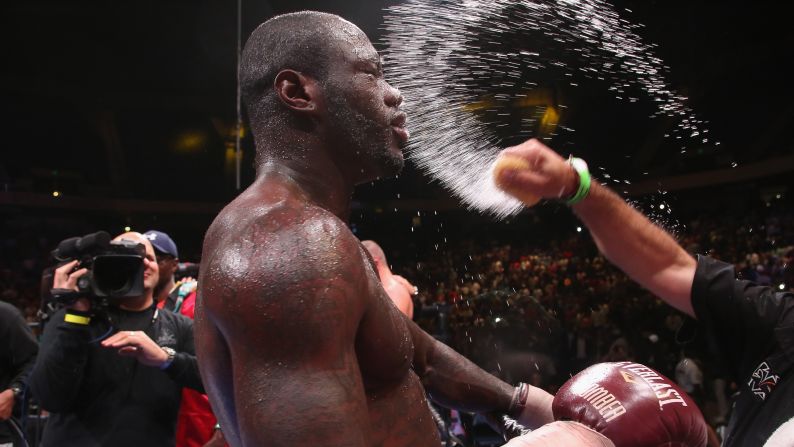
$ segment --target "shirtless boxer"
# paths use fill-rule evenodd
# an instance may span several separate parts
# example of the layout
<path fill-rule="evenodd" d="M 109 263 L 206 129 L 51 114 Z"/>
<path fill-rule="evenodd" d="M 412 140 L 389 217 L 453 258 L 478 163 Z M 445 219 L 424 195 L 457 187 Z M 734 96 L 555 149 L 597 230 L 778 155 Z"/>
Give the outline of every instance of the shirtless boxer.
<path fill-rule="evenodd" d="M 379 56 L 361 29 L 337 16 L 309 11 L 274 17 L 251 34 L 242 55 L 240 80 L 257 149 L 257 179 L 216 217 L 204 240 L 195 327 L 201 373 L 215 411 L 229 443 L 234 446 L 388 446 L 437 447 L 440 439 L 426 403 L 423 385 L 435 402 L 466 411 L 510 413 L 526 426 L 535 427 L 551 421 L 551 396 L 535 387 L 507 385 L 423 332 L 392 305 L 362 245 L 346 226 L 354 185 L 397 174 L 404 164 L 401 147 L 407 139 L 406 116 L 400 110 L 401 94 L 385 81 Z"/>

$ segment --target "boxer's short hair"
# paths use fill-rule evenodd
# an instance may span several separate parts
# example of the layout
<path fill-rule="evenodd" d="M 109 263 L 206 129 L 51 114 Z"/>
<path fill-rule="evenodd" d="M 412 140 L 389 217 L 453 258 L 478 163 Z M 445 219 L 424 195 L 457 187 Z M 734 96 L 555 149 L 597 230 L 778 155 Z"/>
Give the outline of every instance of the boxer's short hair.
<path fill-rule="evenodd" d="M 253 31 L 246 43 L 241 55 L 240 70 L 240 84 L 242 98 L 247 108 L 252 126 L 268 126 L 275 116 L 284 111 L 279 109 L 280 105 L 272 88 L 276 75 L 284 69 L 291 69 L 303 73 L 321 81 L 327 76 L 329 64 L 329 37 L 335 27 L 342 23 L 342 19 L 335 15 L 311 11 L 304 11 L 276 16 L 263 23 Z"/>

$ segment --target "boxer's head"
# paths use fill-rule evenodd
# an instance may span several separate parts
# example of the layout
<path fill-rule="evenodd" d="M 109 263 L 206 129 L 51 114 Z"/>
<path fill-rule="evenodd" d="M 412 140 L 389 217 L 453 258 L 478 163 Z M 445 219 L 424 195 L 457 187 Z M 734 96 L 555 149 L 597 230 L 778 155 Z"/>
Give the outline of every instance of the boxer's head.
<path fill-rule="evenodd" d="M 257 144 L 257 166 L 270 158 L 287 159 L 302 156 L 299 145 L 311 142 L 330 152 L 335 163 L 358 183 L 379 177 L 397 174 L 403 165 L 401 147 L 404 143 L 405 116 L 397 111 L 403 97 L 385 81 L 379 55 L 363 32 L 353 24 L 335 15 L 315 12 L 299 12 L 275 17 L 260 25 L 249 38 L 242 55 L 240 79 L 243 96 Z"/>

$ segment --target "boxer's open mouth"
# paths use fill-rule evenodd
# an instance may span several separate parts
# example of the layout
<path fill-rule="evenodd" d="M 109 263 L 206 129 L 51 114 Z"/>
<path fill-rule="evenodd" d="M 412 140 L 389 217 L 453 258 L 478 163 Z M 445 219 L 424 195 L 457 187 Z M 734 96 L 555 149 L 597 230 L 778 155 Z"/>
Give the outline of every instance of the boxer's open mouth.
<path fill-rule="evenodd" d="M 395 134 L 402 143 L 406 143 L 410 135 L 405 126 L 407 119 L 407 115 L 403 112 L 399 112 L 392 118 L 391 123 L 392 128 Z"/>
<path fill-rule="evenodd" d="M 402 143 L 406 143 L 408 140 L 409 136 L 409 132 L 403 127 L 392 126 L 392 128 L 395 134 Z"/>

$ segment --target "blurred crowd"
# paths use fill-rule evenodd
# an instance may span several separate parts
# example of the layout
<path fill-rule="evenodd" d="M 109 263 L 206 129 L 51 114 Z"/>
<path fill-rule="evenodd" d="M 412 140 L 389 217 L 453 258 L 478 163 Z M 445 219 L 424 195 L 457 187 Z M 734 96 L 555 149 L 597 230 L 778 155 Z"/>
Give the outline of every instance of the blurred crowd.
<path fill-rule="evenodd" d="M 713 365 L 697 333 L 688 329 L 685 316 L 643 290 L 600 255 L 585 231 L 565 239 L 551 240 L 544 244 L 496 243 L 472 239 L 448 244 L 451 248 L 410 264 L 395 256 L 392 268 L 416 285 L 419 293 L 414 296 L 414 320 L 427 331 L 456 349 L 485 369 L 511 383 L 522 381 L 553 391 L 579 370 L 597 362 L 628 360 L 639 361 L 674 379 L 698 401 L 710 423 L 717 427 L 728 419 L 728 401 L 733 387 Z M 676 235 L 691 254 L 704 254 L 736 264 L 738 276 L 781 289 L 794 289 L 794 215 L 778 215 L 770 217 L 747 216 L 742 218 L 698 219 L 680 228 Z M 0 299 L 17 306 L 36 333 L 42 269 L 51 264 L 50 251 L 59 242 L 41 236 L 3 237 L 0 261 Z"/>
<path fill-rule="evenodd" d="M 52 241 L 41 235 L 25 234 L 12 237 L 7 236 L 0 240 L 2 247 L 0 251 L 0 300 L 10 303 L 18 307 L 29 324 L 35 329 L 38 322 L 38 312 L 41 301 L 41 278 L 43 269 L 53 264 L 49 253 L 59 241 Z"/>
<path fill-rule="evenodd" d="M 579 233 L 567 239 L 551 241 L 545 246 L 512 244 L 484 244 L 480 241 L 469 240 L 448 251 L 398 271 L 418 286 L 415 319 L 426 330 L 443 340 L 487 370 L 509 382 L 528 382 L 554 393 L 557 387 L 583 368 L 598 362 L 630 360 L 645 364 L 676 380 L 701 406 L 707 419 L 716 427 L 727 421 L 729 407 L 727 402 L 736 385 L 723 381 L 723 373 L 715 367 L 693 325 L 686 323 L 687 317 L 644 290 L 600 255 L 589 237 Z M 739 219 L 699 219 L 689 224 L 676 235 L 691 254 L 705 254 L 735 264 L 739 277 L 781 289 L 794 289 L 794 218 L 790 216 L 757 217 L 749 216 Z"/>

